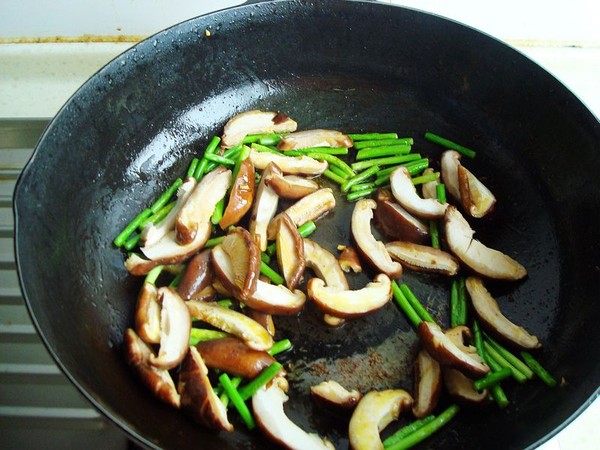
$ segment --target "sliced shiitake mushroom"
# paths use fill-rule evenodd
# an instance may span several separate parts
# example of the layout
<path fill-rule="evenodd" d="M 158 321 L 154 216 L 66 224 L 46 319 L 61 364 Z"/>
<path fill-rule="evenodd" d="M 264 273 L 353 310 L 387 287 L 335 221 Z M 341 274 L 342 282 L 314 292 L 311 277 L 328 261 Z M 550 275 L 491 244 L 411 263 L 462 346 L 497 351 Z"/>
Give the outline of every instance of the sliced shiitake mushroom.
<path fill-rule="evenodd" d="M 154 366 L 163 369 L 171 369 L 177 366 L 183 359 L 186 355 L 189 341 L 191 325 L 191 318 L 187 307 L 184 301 L 177 293 L 174 289 L 167 287 L 162 287 L 158 289 L 158 297 L 161 305 L 160 342 L 160 348 L 157 356 L 150 355 L 150 363 Z"/>
<path fill-rule="evenodd" d="M 394 390 L 372 391 L 363 396 L 356 407 L 352 415 L 349 425 L 349 439 L 351 448 L 356 450 L 363 449 L 383 449 L 383 445 L 379 433 L 390 423 L 398 418 L 401 413 L 408 410 L 412 406 L 413 400 L 411 396 L 405 391 L 401 389 Z"/>
<path fill-rule="evenodd" d="M 488 389 L 484 389 L 480 392 L 474 388 L 474 380 L 466 376 L 460 371 L 450 367 L 445 367 L 442 369 L 444 384 L 449 395 L 456 401 L 461 404 L 479 405 L 487 403 L 489 395 Z"/>
<path fill-rule="evenodd" d="M 261 180 L 258 187 L 254 203 L 253 209 L 248 228 L 250 233 L 258 244 L 261 251 L 264 252 L 267 248 L 268 244 L 267 239 L 267 229 L 277 210 L 279 200 L 279 196 L 272 188 L 268 186 L 266 181 L 271 174 L 280 170 L 275 163 L 270 163 L 263 172 Z"/>
<path fill-rule="evenodd" d="M 477 273 L 488 278 L 504 280 L 519 280 L 527 275 L 526 269 L 519 263 L 507 255 L 497 250 L 487 247 L 473 237 L 474 233 L 469 224 L 455 207 L 449 206 L 445 215 L 445 234 L 447 243 L 449 248 L 456 257 L 464 264 Z"/>
<path fill-rule="evenodd" d="M 221 370 L 233 375 L 245 378 L 252 379 L 259 375 L 259 373 L 273 363 L 275 359 L 265 351 L 261 351 L 249 348 L 241 339 L 233 338 L 222 338 L 198 343 L 196 347 L 205 363 L 208 367 Z"/>
<path fill-rule="evenodd" d="M 317 243 L 309 238 L 304 238 L 304 255 L 306 266 L 314 271 L 317 276 L 325 281 L 326 285 L 339 290 L 348 290 L 349 286 L 345 275 L 338 263 L 336 257 Z"/>
<path fill-rule="evenodd" d="M 358 273 L 362 272 L 362 268 L 359 256 L 357 251 L 352 247 L 344 246 L 341 253 L 338 258 L 338 262 L 341 269 L 345 272 L 351 272 Z"/>
<path fill-rule="evenodd" d="M 373 217 L 373 211 L 377 205 L 375 201 L 371 199 L 362 199 L 356 202 L 352 215 L 351 222 L 351 229 L 354 240 L 360 253 L 373 267 L 389 276 L 390 278 L 396 279 L 402 275 L 402 266 L 397 262 L 393 261 L 385 247 L 384 243 L 374 238 L 371 229 L 371 221 Z"/>
<path fill-rule="evenodd" d="M 440 159 L 441 175 L 446 190 L 455 200 L 460 201 L 461 198 L 458 177 L 458 168 L 460 165 L 461 154 L 456 151 L 452 150 L 444 151 Z"/>
<path fill-rule="evenodd" d="M 414 401 L 412 411 L 415 417 L 422 418 L 430 414 L 436 407 L 441 393 L 442 381 L 442 373 L 440 365 L 434 358 L 432 358 L 426 350 L 421 350 L 418 354 L 413 367 L 414 379 L 414 390 L 413 388 Z"/>
<path fill-rule="evenodd" d="M 215 393 L 208 377 L 208 370 L 198 350 L 194 347 L 190 347 L 181 367 L 179 374 L 177 387 L 181 397 L 181 409 L 194 420 L 201 425 L 214 429 L 226 431 L 232 431 L 233 427 L 227 417 L 227 411 L 223 404 Z"/>
<path fill-rule="evenodd" d="M 305 267 L 304 254 L 304 245 L 303 240 L 297 228 L 286 213 L 279 214 L 277 234 L 276 232 L 276 248 L 278 264 L 283 275 L 287 286 L 290 290 L 294 290 L 300 281 L 303 275 Z"/>
<path fill-rule="evenodd" d="M 522 327 L 515 324 L 502 314 L 497 302 L 485 287 L 482 278 L 470 276 L 466 280 L 465 285 L 470 296 L 475 312 L 483 324 L 492 332 L 504 340 L 509 342 L 523 349 L 533 349 L 540 348 L 541 344 L 538 338 L 528 332 Z"/>
<path fill-rule="evenodd" d="M 361 393 L 354 389 L 350 391 L 339 383 L 333 380 L 328 380 L 311 387 L 310 389 L 312 397 L 319 403 L 334 410 L 343 410 L 350 411 L 354 409 L 362 397 Z"/>
<path fill-rule="evenodd" d="M 272 315 L 261 311 L 258 311 L 246 305 L 244 309 L 244 313 L 249 317 L 257 322 L 265 328 L 271 336 L 275 336 L 276 331 L 274 321 Z"/>
<path fill-rule="evenodd" d="M 378 189 L 375 199 L 377 203 L 374 215 L 375 225 L 383 234 L 392 239 L 412 242 L 420 244 L 424 244 L 430 242 L 429 229 L 429 225 L 411 214 L 396 202 L 390 191 L 383 189 Z"/>
<path fill-rule="evenodd" d="M 319 278 L 313 278 L 308 281 L 308 295 L 317 305 L 323 311 L 338 317 L 350 318 L 360 316 L 376 310 L 382 307 L 391 299 L 392 291 L 390 278 L 384 274 L 377 274 L 373 281 L 368 283 L 364 288 L 357 290 L 341 290 L 336 287 L 326 286 L 325 281 Z"/>
<path fill-rule="evenodd" d="M 220 228 L 224 230 L 233 225 L 237 224 L 251 207 L 253 202 L 255 190 L 255 176 L 254 167 L 250 158 L 246 158 L 240 165 L 239 170 L 231 188 L 228 201 L 222 217 L 219 223 Z"/>
<path fill-rule="evenodd" d="M 192 258 L 187 265 L 178 285 L 177 290 L 180 296 L 185 300 L 196 299 L 200 296 L 205 297 L 202 293 L 206 288 L 211 287 L 213 281 L 214 273 L 211 261 L 211 249 L 205 249 Z"/>
<path fill-rule="evenodd" d="M 175 205 L 167 215 L 161 221 L 156 224 L 151 223 L 147 225 L 142 232 L 141 239 L 145 246 L 152 247 L 170 231 L 175 227 L 176 220 L 181 209 L 187 201 L 190 195 L 197 186 L 196 178 L 190 177 L 181 185 L 177 191 L 177 199 Z"/>
<path fill-rule="evenodd" d="M 496 199 L 492 192 L 476 177 L 467 169 L 462 165 L 458 167 L 458 175 L 461 199 L 461 203 L 465 211 L 473 217 L 478 218 L 484 217 L 492 210 L 496 203 Z"/>
<path fill-rule="evenodd" d="M 290 150 L 317 147 L 342 147 L 349 148 L 354 145 L 352 139 L 348 136 L 339 131 L 322 129 L 314 129 L 310 130 L 297 131 L 289 134 L 283 137 L 278 145 L 278 149 L 283 150 Z"/>
<path fill-rule="evenodd" d="M 400 262 L 403 266 L 414 270 L 435 273 L 452 276 L 457 274 L 459 269 L 459 264 L 455 257 L 448 253 L 432 247 L 401 241 L 393 241 L 385 244 L 386 249 L 393 259 Z"/>
<path fill-rule="evenodd" d="M 319 189 L 319 184 L 315 181 L 301 176 L 293 175 L 284 175 L 276 165 L 277 164 L 272 163 L 275 167 L 265 179 L 265 183 L 273 189 L 280 197 L 288 199 L 299 199 Z"/>
<path fill-rule="evenodd" d="M 430 322 L 422 321 L 417 328 L 417 332 L 423 346 L 431 356 L 438 361 L 441 365 L 455 368 L 466 375 L 476 379 L 483 377 L 490 371 L 489 367 L 483 362 L 473 347 L 467 347 L 462 344 L 462 337 L 470 335 L 468 327 L 455 327 L 453 332 L 460 332 L 461 340 L 461 345 L 457 345 L 454 339 L 448 336 L 437 324 Z"/>
<path fill-rule="evenodd" d="M 461 155 L 456 151 L 452 150 L 448 150 L 443 153 L 441 158 L 442 178 L 448 191 L 455 199 L 459 201 L 467 213 L 474 217 L 479 218 L 485 216 L 495 205 L 496 199 L 490 190 L 466 168 L 460 163 Z"/>
<path fill-rule="evenodd" d="M 422 184 L 421 189 L 422 187 L 422 194 L 423 198 L 428 199 L 428 198 L 433 199 L 437 199 L 437 185 L 441 184 L 438 179 L 428 182 Z M 434 173 L 434 168 L 428 168 L 423 171 L 423 175 L 428 175 Z"/>
<path fill-rule="evenodd" d="M 402 206 L 411 213 L 421 218 L 430 219 L 438 219 L 444 216 L 445 211 L 448 205 L 447 203 L 441 203 L 435 199 L 430 198 L 426 199 L 419 196 L 413 183 L 409 172 L 405 167 L 400 166 L 391 173 L 390 178 L 390 186 L 394 197 L 398 202 Z"/>
<path fill-rule="evenodd" d="M 297 313 L 304 305 L 306 297 L 302 291 L 297 289 L 292 291 L 281 285 L 274 285 L 265 282 L 258 279 L 256 283 L 255 288 L 248 296 L 243 299 L 238 299 L 252 308 L 265 313 L 272 314 L 288 315 Z M 220 245 L 213 247 L 213 264 L 217 275 L 225 288 L 233 292 L 236 297 L 238 296 L 236 288 L 233 281 L 233 270 L 231 260 Z"/>
<path fill-rule="evenodd" d="M 273 338 L 262 325 L 243 314 L 234 310 L 223 307 L 215 303 L 201 302 L 191 300 L 186 303 L 192 317 L 207 323 L 226 332 L 238 337 L 244 341 L 249 347 L 258 350 L 267 350 L 271 348 L 273 344 Z"/>
<path fill-rule="evenodd" d="M 284 211 L 296 226 L 296 228 L 312 220 L 315 220 L 334 208 L 336 204 L 335 197 L 331 188 L 322 188 L 297 201 Z M 274 239 L 277 230 L 279 215 L 270 221 L 267 231 L 267 235 L 270 240 Z"/>
<path fill-rule="evenodd" d="M 332 450 L 335 448 L 328 440 L 320 438 L 317 434 L 308 433 L 302 429 L 287 417 L 284 410 L 283 404 L 289 399 L 278 383 L 272 382 L 258 390 L 252 397 L 252 406 L 257 425 L 268 438 L 275 443 L 289 449 L 296 449 L 300 450 L 309 449 L 327 449 Z"/>
<path fill-rule="evenodd" d="M 322 174 L 328 167 L 328 163 L 324 161 L 320 161 L 306 156 L 287 156 L 269 152 L 260 152 L 251 148 L 250 157 L 256 169 L 261 170 L 265 169 L 269 163 L 275 163 L 281 170 L 285 174 L 318 176 Z"/>
<path fill-rule="evenodd" d="M 152 344 L 156 344 L 160 342 L 161 320 L 161 307 L 158 300 L 158 291 L 154 283 L 144 282 L 137 299 L 135 318 L 135 329 L 139 337 L 147 343 Z"/>
<path fill-rule="evenodd" d="M 151 365 L 149 361 L 154 354 L 151 348 L 131 329 L 127 329 L 124 336 L 123 346 L 126 362 L 135 372 L 145 386 L 151 390 L 156 397 L 162 401 L 167 403 L 176 408 L 180 407 L 180 396 L 176 389 L 175 385 L 168 370 L 158 368 Z"/>
<path fill-rule="evenodd" d="M 241 227 L 235 227 L 224 239 L 221 245 L 222 250 L 229 256 L 233 278 L 233 282 L 236 293 L 236 298 L 243 301 L 253 294 L 256 287 L 260 272 L 261 257 L 260 249 L 248 231 Z M 222 283 L 225 280 L 221 279 Z"/>
<path fill-rule="evenodd" d="M 197 233 L 204 236 L 204 243 L 210 236 L 212 229 L 212 225 L 210 219 L 218 202 L 225 197 L 227 191 L 231 185 L 231 181 L 232 175 L 231 171 L 221 166 L 215 169 L 204 176 L 190 195 L 177 216 L 175 225 L 177 241 L 180 245 L 185 245 L 189 244 L 195 240 Z M 143 249 L 144 253 L 151 259 L 147 252 Z"/>
<path fill-rule="evenodd" d="M 225 124 L 222 137 L 222 145 L 226 148 L 230 148 L 240 144 L 245 137 L 250 134 L 277 133 L 294 132 L 297 128 L 297 123 L 286 115 L 279 112 L 275 112 L 255 110 L 250 110 L 234 116 Z"/>

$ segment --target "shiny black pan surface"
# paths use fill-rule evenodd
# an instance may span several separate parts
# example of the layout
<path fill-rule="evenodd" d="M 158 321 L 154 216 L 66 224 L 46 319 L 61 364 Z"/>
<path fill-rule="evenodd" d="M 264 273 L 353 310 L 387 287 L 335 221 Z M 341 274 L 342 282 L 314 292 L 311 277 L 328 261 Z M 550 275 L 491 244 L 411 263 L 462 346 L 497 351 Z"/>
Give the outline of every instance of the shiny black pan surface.
<path fill-rule="evenodd" d="M 139 280 L 126 275 L 123 255 L 111 242 L 121 228 L 176 178 L 232 115 L 253 108 L 284 111 L 296 119 L 300 128 L 335 128 L 348 132 L 393 131 L 415 138 L 415 149 L 436 159 L 441 150 L 421 137 L 429 130 L 479 150 L 469 168 L 486 180 L 499 199 L 494 216 L 473 224 L 481 241 L 516 257 L 530 272 L 522 283 L 490 285 L 506 314 L 538 336 L 545 346 L 538 357 L 564 384 L 552 390 L 537 382 L 506 388 L 512 404 L 506 409 L 465 410 L 443 431 L 422 445 L 428 448 L 522 448 L 540 444 L 597 394 L 600 377 L 600 303 L 597 298 L 600 204 L 600 126 L 596 118 L 558 81 L 515 50 L 472 29 L 432 15 L 389 5 L 343 1 L 278 1 L 246 5 L 196 18 L 153 36 L 112 61 L 74 95 L 49 126 L 18 183 L 15 196 L 16 250 L 21 285 L 33 319 L 49 350 L 63 370 L 92 403 L 141 444 L 152 447 L 183 448 L 264 448 L 268 446 L 258 432 L 247 433 L 238 421 L 235 433 L 213 433 L 195 425 L 179 413 L 153 400 L 124 365 L 119 348 L 124 329 L 131 324 Z M 332 377 L 361 388 L 410 387 L 410 364 L 418 346 L 412 328 L 392 302 L 377 313 L 336 330 L 325 328 L 311 305 L 298 317 L 278 320 L 279 337 L 289 337 L 297 346 L 286 358 L 293 366 L 288 414 L 302 426 L 329 437 L 342 448 L 346 447 L 347 420 L 318 412 L 307 395 L 309 383 Z M 448 280 L 407 272 L 404 279 L 442 322 L 447 323 Z M 334 250 L 337 243 L 348 243 L 350 205 L 346 204 L 320 223 L 314 238 Z"/>

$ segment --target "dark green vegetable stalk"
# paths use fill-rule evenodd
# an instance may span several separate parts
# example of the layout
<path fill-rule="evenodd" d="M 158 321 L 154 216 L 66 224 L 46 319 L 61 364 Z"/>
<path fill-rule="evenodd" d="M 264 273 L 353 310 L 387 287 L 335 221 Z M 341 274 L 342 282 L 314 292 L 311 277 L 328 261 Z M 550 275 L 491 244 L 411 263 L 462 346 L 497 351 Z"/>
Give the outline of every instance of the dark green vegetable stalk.
<path fill-rule="evenodd" d="M 155 284 L 157 279 L 161 273 L 164 268 L 164 266 L 162 265 L 158 265 L 149 271 L 146 275 L 144 282 L 145 283 Z"/>
<path fill-rule="evenodd" d="M 389 139 L 397 139 L 398 137 L 397 133 L 389 132 L 391 133 L 360 133 L 348 134 L 349 137 L 354 141 L 376 140 Z"/>
<path fill-rule="evenodd" d="M 329 169 L 326 169 L 323 173 L 324 176 L 335 182 L 340 185 L 341 185 L 346 181 L 345 179 Z"/>
<path fill-rule="evenodd" d="M 459 304 L 458 283 L 458 279 L 454 278 L 451 285 L 450 308 L 450 327 L 455 327 L 459 325 L 459 311 L 460 307 Z M 434 222 L 437 226 L 437 222 L 432 221 L 432 225 Z"/>
<path fill-rule="evenodd" d="M 482 334 L 477 321 L 473 321 L 473 325 L 474 341 L 477 352 L 484 362 L 495 372 L 503 369 L 494 362 L 493 364 L 486 352 L 484 347 Z M 490 387 L 490 394 L 500 409 L 505 407 L 510 403 L 500 384 L 496 384 Z"/>
<path fill-rule="evenodd" d="M 244 401 L 240 396 L 236 388 L 233 384 L 227 373 L 224 373 L 219 376 L 219 380 L 224 390 L 238 411 L 242 419 L 245 423 L 248 429 L 254 429 L 256 425 L 253 417 L 247 406 Z"/>
<path fill-rule="evenodd" d="M 354 170 L 338 157 L 334 155 L 323 153 L 307 153 L 306 155 L 314 159 L 322 161 L 327 161 L 331 165 L 336 166 L 341 169 L 351 177 L 355 175 Z"/>
<path fill-rule="evenodd" d="M 227 166 L 234 166 L 235 164 L 235 160 L 222 156 L 215 154 L 208 154 L 204 157 L 208 160 L 216 163 L 219 164 Z"/>
<path fill-rule="evenodd" d="M 351 192 L 361 191 L 367 189 L 375 188 L 376 186 L 374 182 L 364 182 L 366 183 L 361 183 L 351 186 L 350 191 Z"/>
<path fill-rule="evenodd" d="M 446 193 L 445 184 L 441 183 L 440 183 L 436 185 L 436 197 L 439 202 L 443 204 L 447 202 L 447 197 Z"/>
<path fill-rule="evenodd" d="M 197 165 L 196 170 L 193 176 L 199 181 L 209 170 L 208 169 L 209 162 L 206 158 L 206 154 L 211 154 L 215 152 L 221 140 L 218 136 L 213 136 L 213 137 L 206 148 L 202 157 L 199 164 Z"/>
<path fill-rule="evenodd" d="M 426 183 L 438 180 L 440 176 L 440 172 L 433 172 L 435 173 L 431 173 L 412 178 L 412 181 L 413 185 L 417 185 Z"/>
<path fill-rule="evenodd" d="M 413 161 L 415 161 L 421 158 L 421 155 L 417 153 L 411 154 L 402 155 L 385 157 L 381 158 L 377 158 L 356 162 L 351 165 L 351 168 L 356 171 L 361 171 L 375 165 L 379 166 L 396 165 Z"/>
<path fill-rule="evenodd" d="M 147 218 L 143 221 L 142 221 L 138 227 L 138 230 L 142 231 L 149 223 L 155 224 L 159 222 L 166 217 L 171 210 L 172 210 L 176 203 L 176 201 L 171 201 L 173 202 L 168 203 L 160 209 L 155 213 Z"/>
<path fill-rule="evenodd" d="M 511 372 L 514 379 L 520 383 L 524 383 L 527 379 L 527 377 L 508 361 L 492 347 L 485 338 L 483 344 L 486 352 L 489 358 L 489 364 L 492 369 L 496 371 L 500 370 L 500 368 L 508 368 Z"/>
<path fill-rule="evenodd" d="M 473 384 L 475 389 L 479 392 L 494 385 L 496 385 L 503 380 L 511 376 L 512 374 L 510 369 L 505 367 L 498 371 L 493 371 L 488 374 L 482 378 L 477 380 Z"/>
<path fill-rule="evenodd" d="M 410 448 L 429 437 L 449 422 L 458 413 L 460 409 L 458 405 L 452 405 L 445 410 L 434 419 L 412 433 L 387 448 L 386 450 L 401 450 Z"/>
<path fill-rule="evenodd" d="M 277 134 L 279 133 L 266 133 L 264 134 L 257 134 L 247 135 L 242 141 L 243 145 L 244 144 L 258 143 L 265 146 L 275 146 L 281 141 L 281 137 L 287 133 Z"/>
<path fill-rule="evenodd" d="M 283 284 L 285 282 L 284 281 L 283 277 L 266 264 L 265 262 L 261 260 L 260 271 L 261 274 L 269 278 L 274 284 L 279 285 Z"/>
<path fill-rule="evenodd" d="M 435 415 L 430 415 L 415 421 L 401 428 L 392 435 L 385 439 L 383 443 L 385 449 L 398 442 L 421 427 L 435 419 Z"/>
<path fill-rule="evenodd" d="M 513 366 L 524 375 L 528 379 L 532 379 L 534 375 L 533 371 L 523 362 L 516 356 L 488 335 L 486 333 L 485 339 L 494 349 L 499 354 L 509 363 Z"/>
<path fill-rule="evenodd" d="M 298 231 L 301 237 L 306 238 L 316 230 L 316 225 L 313 221 L 309 221 L 298 227 Z M 271 243 L 267 248 L 266 252 L 270 257 L 274 254 L 276 250 L 276 243 Z"/>
<path fill-rule="evenodd" d="M 377 190 L 376 186 L 371 188 L 365 189 L 352 192 L 349 193 L 346 197 L 348 201 L 352 201 L 357 200 L 361 198 L 366 197 L 370 195 L 376 191 Z"/>
<path fill-rule="evenodd" d="M 396 301 L 411 323 L 416 329 L 422 321 L 422 319 L 402 292 L 396 281 L 392 279 L 392 288 L 393 296 Z"/>
<path fill-rule="evenodd" d="M 345 180 L 349 178 L 350 178 L 351 175 L 350 175 L 345 171 L 334 165 L 329 165 L 328 170 L 339 176 L 341 178 Z"/>
<path fill-rule="evenodd" d="M 427 132 L 425 134 L 425 138 L 430 141 L 440 145 L 448 149 L 454 150 L 470 158 L 474 158 L 476 156 L 476 152 L 468 148 L 463 146 L 444 138 L 437 135 L 433 133 Z"/>
<path fill-rule="evenodd" d="M 466 325 L 467 321 L 467 295 L 465 283 L 465 277 L 458 277 L 458 297 L 459 301 L 458 303 L 459 307 L 458 314 L 458 325 Z"/>
<path fill-rule="evenodd" d="M 372 147 L 368 147 L 358 151 L 355 157 L 356 161 L 359 161 L 367 159 L 383 157 L 390 156 L 397 156 L 410 153 L 411 149 L 411 146 L 407 144 L 396 144 L 398 145 L 382 146 Z"/>
<path fill-rule="evenodd" d="M 272 356 L 274 356 L 288 350 L 292 348 L 292 344 L 290 340 L 286 338 L 279 341 L 275 342 L 271 348 L 267 352 Z"/>
<path fill-rule="evenodd" d="M 413 308 L 417 313 L 422 320 L 429 322 L 436 323 L 434 319 L 406 284 L 400 285 L 400 289 Z"/>
<path fill-rule="evenodd" d="M 429 230 L 431 241 L 431 245 L 433 248 L 440 249 L 439 230 L 438 220 L 431 219 L 429 222 Z"/>
<path fill-rule="evenodd" d="M 550 373 L 529 353 L 524 351 L 520 353 L 523 359 L 528 366 L 544 383 L 550 387 L 554 387 L 557 383 Z"/>
<path fill-rule="evenodd" d="M 260 152 L 272 153 L 276 154 L 281 155 L 282 153 L 276 149 L 276 148 L 256 143 L 252 143 L 250 147 Z"/>
<path fill-rule="evenodd" d="M 411 177 L 416 175 L 420 173 L 424 170 L 429 167 L 429 161 L 427 158 L 423 158 L 404 165 L 407 169 Z"/>
<path fill-rule="evenodd" d="M 379 166 L 375 165 L 362 172 L 361 172 L 345 181 L 341 186 L 342 192 L 347 192 L 353 185 L 358 184 L 362 182 L 375 175 L 379 170 Z"/>
<path fill-rule="evenodd" d="M 353 143 L 356 150 L 361 150 L 367 148 L 381 146 L 400 145 L 410 145 L 412 146 L 414 142 L 412 138 L 393 138 L 389 139 L 381 139 L 365 140 Z"/>
<path fill-rule="evenodd" d="M 211 248 L 216 246 L 222 243 L 225 237 L 226 236 L 221 236 L 213 238 L 212 238 L 207 241 L 204 247 L 207 248 Z"/>
<path fill-rule="evenodd" d="M 145 209 L 135 217 L 121 232 L 114 240 L 113 242 L 115 246 L 119 247 L 123 246 L 125 242 L 134 231 L 139 227 L 140 223 L 152 214 L 152 211 L 149 209 Z"/>
<path fill-rule="evenodd" d="M 231 334 L 218 330 L 205 329 L 195 328 L 191 328 L 190 334 L 189 345 L 194 346 L 201 342 L 229 337 Z"/>
<path fill-rule="evenodd" d="M 215 208 L 212 215 L 211 216 L 211 222 L 213 225 L 217 225 L 220 221 L 222 219 L 225 207 L 225 197 L 223 197 L 215 206 Z"/>
<path fill-rule="evenodd" d="M 295 150 L 303 154 L 314 153 L 320 153 L 334 155 L 347 155 L 349 152 L 348 148 L 344 147 L 309 147 Z"/>
<path fill-rule="evenodd" d="M 260 374 L 247 384 L 239 389 L 238 390 L 239 395 L 244 401 L 250 398 L 263 386 L 273 379 L 284 367 L 278 362 L 274 362 L 266 368 Z"/>
<path fill-rule="evenodd" d="M 185 272 L 185 270 L 181 270 L 173 279 L 168 286 L 172 288 L 177 288 L 178 284 L 179 286 L 180 281 L 183 276 Z"/>
<path fill-rule="evenodd" d="M 214 390 L 216 394 L 218 390 L 222 391 L 222 393 L 220 397 L 220 400 L 225 407 L 226 408 L 227 408 L 229 404 L 229 399 L 230 401 L 228 394 L 224 390 L 221 385 L 218 385 Z M 236 388 L 241 384 L 242 378 L 238 376 L 235 377 L 231 379 L 231 383 L 234 388 Z"/>
<path fill-rule="evenodd" d="M 189 178 L 193 176 L 195 172 L 200 161 L 198 158 L 194 157 L 191 162 L 187 172 L 186 173 L 186 178 Z"/>

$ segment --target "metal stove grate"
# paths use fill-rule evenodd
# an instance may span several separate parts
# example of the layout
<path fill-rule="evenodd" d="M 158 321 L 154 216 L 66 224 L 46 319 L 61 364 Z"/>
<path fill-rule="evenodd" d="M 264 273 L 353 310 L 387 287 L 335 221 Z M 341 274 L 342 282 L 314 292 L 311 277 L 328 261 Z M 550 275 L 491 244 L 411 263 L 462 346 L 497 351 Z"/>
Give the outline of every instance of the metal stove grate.
<path fill-rule="evenodd" d="M 65 448 L 108 449 L 128 448 L 129 444 L 124 434 L 100 415 L 83 397 L 56 366 L 39 337 L 31 321 L 19 287 L 14 254 L 14 222 L 12 210 L 12 198 L 18 175 L 29 159 L 40 136 L 49 123 L 49 119 L 15 120 L 5 119 L 0 121 L 0 432 L 3 449 Z"/>

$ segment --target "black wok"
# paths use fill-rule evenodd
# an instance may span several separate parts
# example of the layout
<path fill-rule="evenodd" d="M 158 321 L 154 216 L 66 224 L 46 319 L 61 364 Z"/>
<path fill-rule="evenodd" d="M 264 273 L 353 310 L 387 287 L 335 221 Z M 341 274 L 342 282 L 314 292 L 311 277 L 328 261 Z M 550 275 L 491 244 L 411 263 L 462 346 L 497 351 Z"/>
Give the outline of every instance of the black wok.
<path fill-rule="evenodd" d="M 49 126 L 18 183 L 15 194 L 16 250 L 21 286 L 36 327 L 60 367 L 93 404 L 139 443 L 150 447 L 265 448 L 261 434 L 244 432 L 241 422 L 231 434 L 209 432 L 152 398 L 124 365 L 119 349 L 124 329 L 130 325 L 139 280 L 128 276 L 123 266 L 124 255 L 110 243 L 121 228 L 186 169 L 189 162 L 233 114 L 252 108 L 282 110 L 298 120 L 301 128 L 324 127 L 352 132 L 385 130 L 415 137 L 418 151 L 436 158 L 441 150 L 421 138 L 430 130 L 480 151 L 470 167 L 485 178 L 500 200 L 494 217 L 475 224 L 480 240 L 519 259 L 530 271 L 524 283 L 492 285 L 506 314 L 539 336 L 545 347 L 537 356 L 564 384 L 552 390 L 537 382 L 506 388 L 512 404 L 506 409 L 465 410 L 446 429 L 422 445 L 432 448 L 522 448 L 543 443 L 597 396 L 600 377 L 600 303 L 597 298 L 600 204 L 600 126 L 596 118 L 558 81 L 516 51 L 472 29 L 438 17 L 398 7 L 363 2 L 272 2 L 243 6 L 193 19 L 145 40 L 103 68 L 72 97 Z M 288 358 L 294 365 L 289 415 L 301 425 L 328 437 L 345 448 L 346 421 L 317 412 L 306 394 L 308 383 L 332 373 L 343 381 L 380 388 L 391 386 L 410 388 L 409 368 L 417 346 L 413 331 L 392 303 L 373 316 L 353 322 L 338 330 L 325 329 L 310 306 L 300 317 L 278 321 L 280 333 L 297 344 Z M 438 278 L 406 273 L 404 279 L 442 321 L 446 320 L 448 283 Z M 315 238 L 331 244 L 347 241 L 347 212 L 339 211 L 322 222 Z"/>

